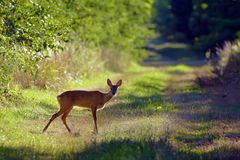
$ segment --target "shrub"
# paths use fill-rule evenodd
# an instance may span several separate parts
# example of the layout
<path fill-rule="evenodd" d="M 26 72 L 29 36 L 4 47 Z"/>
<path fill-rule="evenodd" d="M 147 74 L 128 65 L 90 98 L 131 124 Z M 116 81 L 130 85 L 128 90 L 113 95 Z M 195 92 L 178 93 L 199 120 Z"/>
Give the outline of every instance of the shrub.
<path fill-rule="evenodd" d="M 236 41 L 232 43 L 228 42 L 226 42 L 223 48 L 218 48 L 216 54 L 217 52 L 217 54 L 219 61 L 214 67 L 214 72 L 221 78 L 223 82 L 230 83 L 230 81 L 235 80 L 240 80 L 238 77 L 240 76 L 240 41 Z"/>
<path fill-rule="evenodd" d="M 109 68 L 115 71 L 122 71 L 124 67 L 128 66 L 129 61 L 143 56 L 142 47 L 147 37 L 151 35 L 151 30 L 147 27 L 151 17 L 153 0 L 140 1 L 136 0 L 132 1 L 126 0 L 119 1 L 115 0 L 98 1 L 94 0 L 76 0 L 72 1 L 58 0 L 1 0 L 0 5 L 0 76 L 0 95 L 5 96 L 5 92 L 7 92 L 17 84 L 25 88 L 35 86 L 42 88 L 57 88 L 66 82 L 79 76 L 88 76 L 104 69 Z"/>
<path fill-rule="evenodd" d="M 212 74 L 210 79 L 208 74 L 208 76 L 200 77 L 198 79 L 198 83 L 201 85 L 209 85 L 207 84 L 216 85 L 220 85 L 218 84 L 225 85 L 234 85 L 237 87 L 240 83 L 240 41 L 236 40 L 235 42 L 225 42 L 224 46 L 221 48 L 217 48 L 215 54 L 208 53 L 206 57 L 210 58 L 210 63 L 212 67 Z M 205 80 L 208 79 L 208 81 Z"/>
<path fill-rule="evenodd" d="M 78 77 L 85 77 L 100 71 L 104 69 L 104 65 L 105 63 L 102 59 L 101 52 L 96 49 L 91 49 L 82 45 L 74 44 L 68 44 L 65 49 L 65 50 L 58 53 L 53 52 L 49 54 L 49 57 L 41 60 L 37 64 L 37 66 L 33 73 L 26 71 L 21 70 L 14 72 L 12 84 L 20 84 L 22 87 L 27 88 L 33 86 L 40 88 L 49 89 L 49 88 L 54 89 L 58 88 L 65 83 L 70 80 L 72 80 Z"/>

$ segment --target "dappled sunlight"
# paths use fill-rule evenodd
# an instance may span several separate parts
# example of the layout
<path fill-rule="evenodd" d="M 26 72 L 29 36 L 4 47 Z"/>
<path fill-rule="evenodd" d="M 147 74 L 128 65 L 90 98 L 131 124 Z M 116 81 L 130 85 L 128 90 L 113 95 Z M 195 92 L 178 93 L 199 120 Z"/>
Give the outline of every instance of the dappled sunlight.
<path fill-rule="evenodd" d="M 0 160 L 31 159 L 44 159 L 115 160 L 181 160 L 240 159 L 240 110 L 239 106 L 240 62 L 240 33 L 239 28 L 240 0 L 221 0 L 221 2 L 207 0 L 106 0 L 102 1 L 90 0 L 56 0 L 1 0 L 0 7 L 0 83 Z"/>
<path fill-rule="evenodd" d="M 167 67 L 166 70 L 170 73 L 181 74 L 186 73 L 190 73 L 194 71 L 195 70 L 191 67 L 187 65 L 181 64 L 177 64 L 179 65 L 171 66 Z"/>
<path fill-rule="evenodd" d="M 57 160 L 60 156 L 66 159 L 78 158 L 91 159 L 96 159 L 96 154 L 107 159 L 112 156 L 117 154 L 123 158 L 130 158 L 137 159 L 143 157 L 153 159 L 162 158 L 167 156 L 171 159 L 177 155 L 179 159 L 186 158 L 213 157 L 211 156 L 219 157 L 226 153 L 230 157 L 239 149 L 239 129 L 238 117 L 239 110 L 234 106 L 223 107 L 212 104 L 211 96 L 207 93 L 199 88 L 194 82 L 196 68 L 183 65 L 170 66 L 170 65 L 159 68 L 143 68 L 146 72 L 128 73 L 118 94 L 103 110 L 99 110 L 97 115 L 98 119 L 99 134 L 92 134 L 93 124 L 93 120 L 91 112 L 85 109 L 75 107 L 68 117 L 67 122 L 73 133 L 69 134 L 60 117 L 53 121 L 49 129 L 46 133 L 42 134 L 42 129 L 52 114 L 58 111 L 59 107 L 55 98 L 56 92 L 37 91 L 30 89 L 25 90 L 23 96 L 28 103 L 17 107 L 12 107 L 11 111 L 2 109 L 0 113 L 3 121 L 2 128 L 7 124 L 8 130 L 2 130 L 2 135 L 0 138 L 5 146 L 6 153 L 10 152 L 13 153 L 23 152 L 20 156 L 35 156 L 39 158 L 52 157 L 54 154 Z M 102 90 L 106 90 L 107 86 L 105 80 Z M 115 75 L 117 80 L 122 75 Z M 95 80 L 96 84 L 103 84 Z M 85 86 L 92 86 L 91 82 Z M 14 127 L 17 122 L 19 127 Z M 179 77 L 179 72 L 183 75 Z M 9 134 L 9 130 L 14 131 Z"/>
<path fill-rule="evenodd" d="M 58 111 L 59 107 L 55 97 L 55 93 L 48 93 L 44 91 L 37 91 L 29 89 L 25 91 L 24 96 L 29 103 L 25 106 L 20 106 L 18 110 L 24 114 L 20 115 L 20 122 L 17 130 L 9 136 L 14 137 L 16 138 L 2 143 L 17 149 L 11 152 L 17 152 L 26 147 L 34 148 L 35 150 L 29 152 L 33 155 L 35 154 L 47 157 L 53 155 L 65 156 L 70 158 L 71 153 L 75 154 L 94 145 L 101 145 L 115 140 L 123 142 L 130 138 L 133 143 L 137 143 L 140 141 L 146 141 L 146 148 L 152 148 L 148 141 L 157 140 L 166 134 L 166 127 L 168 132 L 172 123 L 167 114 L 162 112 L 163 111 L 171 110 L 172 104 L 163 100 L 161 90 L 165 88 L 168 75 L 164 73 L 156 73 L 152 71 L 147 74 L 139 73 L 130 81 L 126 81 L 117 98 L 104 109 L 98 112 L 99 134 L 97 135 L 92 134 L 93 122 L 91 112 L 84 110 L 74 109 L 67 119 L 67 121 L 74 134 L 69 134 L 63 125 L 61 119 L 57 118 L 51 125 L 47 133 L 42 134 L 42 130 L 45 124 L 53 113 Z M 24 137 L 26 138 L 22 145 L 17 142 Z M 10 128 L 14 129 L 15 122 L 12 123 Z M 9 111 L 6 115 L 10 116 Z M 14 117 L 14 112 L 11 116 Z"/>

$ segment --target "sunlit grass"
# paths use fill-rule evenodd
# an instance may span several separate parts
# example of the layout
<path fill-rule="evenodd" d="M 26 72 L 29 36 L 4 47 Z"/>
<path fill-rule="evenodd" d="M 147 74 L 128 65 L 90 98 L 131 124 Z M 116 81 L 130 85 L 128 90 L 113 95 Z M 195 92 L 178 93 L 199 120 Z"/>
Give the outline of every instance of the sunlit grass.
<path fill-rule="evenodd" d="M 221 159 L 222 157 L 226 157 L 226 159 L 233 159 L 240 156 L 236 153 L 240 151 L 239 140 L 239 136 L 240 134 L 239 129 L 240 125 L 237 121 L 238 118 L 236 117 L 239 113 L 238 106 L 226 106 L 214 105 L 209 101 L 211 97 L 197 85 L 194 82 L 193 72 L 188 72 L 182 73 L 179 77 L 179 73 L 175 72 L 171 77 L 170 86 L 171 87 L 167 88 L 175 94 L 169 95 L 174 103 L 179 107 L 176 108 L 183 108 L 178 110 L 180 117 L 173 128 L 172 134 L 169 138 L 169 142 L 173 150 L 178 153 L 178 159 Z"/>
<path fill-rule="evenodd" d="M 86 79 L 82 84 L 75 82 L 71 82 L 65 87 L 70 89 L 75 88 L 95 89 L 100 88 L 101 91 L 107 91 L 106 77 L 111 78 L 115 82 L 119 79 L 123 79 L 123 84 L 119 89 L 118 94 L 103 110 L 98 111 L 98 119 L 99 135 L 92 134 L 93 124 L 92 116 L 89 111 L 80 109 L 74 109 L 67 119 L 67 121 L 74 134 L 69 134 L 63 125 L 61 119 L 57 118 L 50 126 L 46 133 L 42 133 L 43 128 L 52 114 L 58 111 L 59 107 L 56 100 L 56 96 L 61 91 L 54 91 L 31 89 L 22 90 L 22 94 L 23 100 L 17 105 L 11 104 L 0 109 L 0 159 L 73 159 L 104 159 L 110 160 L 114 157 L 116 159 L 208 159 L 215 156 L 217 158 L 223 154 L 228 152 L 231 154 L 239 149 L 239 144 L 234 142 L 239 133 L 239 123 L 232 121 L 231 125 L 214 117 L 230 116 L 240 112 L 233 106 L 225 107 L 194 104 L 198 97 L 203 95 L 202 90 L 191 81 L 187 81 L 191 78 L 192 71 L 181 66 L 174 68 L 168 66 L 162 69 L 152 68 L 144 68 L 140 71 L 121 74 L 101 74 L 94 79 Z M 185 99 L 172 99 L 171 101 L 166 98 L 166 88 Z M 187 106 L 178 106 L 177 101 L 186 102 Z M 185 76 L 179 78 L 179 72 Z"/>
<path fill-rule="evenodd" d="M 105 151 L 105 146 L 111 148 L 105 155 L 101 153 L 102 158 L 105 159 L 112 155 L 118 155 L 122 158 L 155 157 L 151 150 L 151 145 L 149 141 L 160 138 L 164 131 L 163 124 L 166 120 L 165 116 L 160 116 L 154 113 L 165 111 L 170 111 L 174 109 L 172 104 L 163 100 L 161 90 L 166 86 L 166 82 L 169 77 L 168 74 L 156 72 L 156 70 L 150 69 L 145 69 L 137 74 L 126 74 L 130 77 L 123 77 L 118 74 L 113 75 L 108 73 L 97 76 L 90 80 L 84 79 L 80 84 L 76 81 L 68 84 L 65 88 L 103 88 L 107 88 L 106 79 L 110 77 L 114 81 L 121 78 L 124 82 L 120 89 L 116 100 L 98 114 L 99 120 L 99 135 L 96 136 L 91 134 L 93 125 L 91 113 L 84 110 L 73 110 L 67 120 L 74 133 L 70 135 L 62 124 L 60 117 L 53 122 L 46 133 L 42 135 L 42 129 L 52 114 L 58 111 L 59 107 L 56 100 L 57 91 L 51 91 L 32 89 L 23 90 L 22 95 L 24 99 L 23 103 L 16 106 L 11 106 L 5 107 L 0 110 L 0 115 L 3 123 L 0 124 L 1 132 L 1 146 L 4 151 L 0 158 L 11 158 L 15 159 L 19 157 L 27 157 L 40 159 L 43 158 L 57 159 L 62 156 L 69 160 L 75 156 L 88 156 L 93 154 L 92 158 L 98 158 L 90 148 L 100 146 Z M 120 150 L 115 148 L 118 143 L 120 144 Z M 154 115 L 150 116 L 144 116 L 149 113 Z M 130 143 L 133 147 L 127 147 Z M 132 154 L 125 154 L 131 151 Z"/>
<path fill-rule="evenodd" d="M 186 44 L 182 43 L 164 43 L 162 44 L 155 45 L 151 44 L 157 49 L 163 49 L 167 48 L 176 49 L 184 49 L 188 47 Z"/>
<path fill-rule="evenodd" d="M 195 70 L 191 67 L 183 64 L 178 64 L 180 65 L 172 66 L 167 67 L 167 71 L 171 73 L 180 73 L 178 74 L 185 73 L 189 73 L 194 71 Z"/>

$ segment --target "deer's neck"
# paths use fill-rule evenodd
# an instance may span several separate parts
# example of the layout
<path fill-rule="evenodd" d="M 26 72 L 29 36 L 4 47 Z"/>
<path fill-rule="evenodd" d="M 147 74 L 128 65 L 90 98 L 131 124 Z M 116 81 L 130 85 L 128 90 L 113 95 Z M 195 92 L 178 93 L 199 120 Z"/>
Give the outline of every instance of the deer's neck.
<path fill-rule="evenodd" d="M 110 90 L 107 94 L 106 92 L 104 98 L 104 103 L 108 102 L 113 96 L 112 92 Z"/>

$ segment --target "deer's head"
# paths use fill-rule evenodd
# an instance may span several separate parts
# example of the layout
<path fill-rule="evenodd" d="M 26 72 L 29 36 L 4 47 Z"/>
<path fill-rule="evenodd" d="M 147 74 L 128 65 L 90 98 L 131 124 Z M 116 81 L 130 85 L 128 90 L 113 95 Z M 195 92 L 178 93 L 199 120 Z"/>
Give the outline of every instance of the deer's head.
<path fill-rule="evenodd" d="M 122 82 L 122 80 L 120 80 L 115 84 L 117 85 L 113 85 L 110 79 L 107 79 L 107 83 L 109 86 L 112 94 L 115 95 L 117 92 L 118 87 L 121 86 Z"/>

